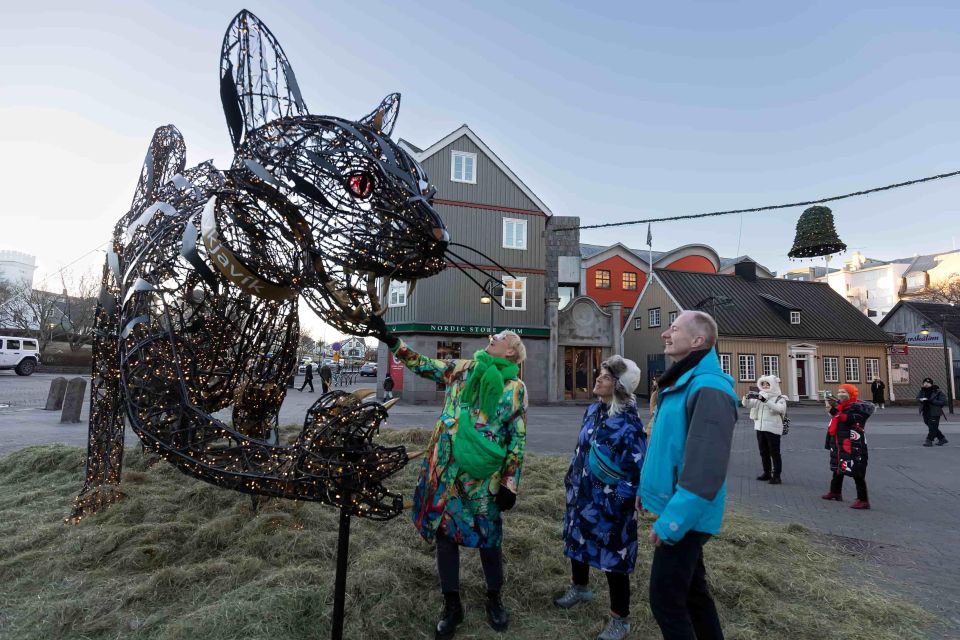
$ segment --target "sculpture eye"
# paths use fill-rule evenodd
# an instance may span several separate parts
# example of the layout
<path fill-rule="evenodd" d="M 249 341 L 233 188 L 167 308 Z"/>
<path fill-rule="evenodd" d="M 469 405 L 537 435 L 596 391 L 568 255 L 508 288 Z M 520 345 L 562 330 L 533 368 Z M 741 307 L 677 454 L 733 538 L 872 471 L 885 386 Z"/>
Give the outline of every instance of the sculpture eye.
<path fill-rule="evenodd" d="M 349 190 L 354 197 L 362 199 L 368 198 L 371 194 L 374 186 L 374 179 L 368 172 L 359 172 L 350 175 L 347 179 L 347 185 Z"/>

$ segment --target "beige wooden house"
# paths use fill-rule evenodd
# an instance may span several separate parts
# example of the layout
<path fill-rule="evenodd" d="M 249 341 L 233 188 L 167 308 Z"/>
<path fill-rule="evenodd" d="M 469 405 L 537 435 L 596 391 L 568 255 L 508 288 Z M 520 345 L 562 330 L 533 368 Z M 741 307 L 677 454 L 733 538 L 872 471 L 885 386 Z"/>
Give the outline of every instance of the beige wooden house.
<path fill-rule="evenodd" d="M 734 274 L 710 274 L 655 269 L 627 319 L 622 334 L 624 356 L 636 361 L 644 373 L 637 393 L 648 393 L 651 378 L 659 376 L 671 363 L 664 355 L 660 335 L 682 310 L 697 309 L 711 313 L 717 321 L 719 329 L 718 353 L 723 369 L 736 380 L 738 394 L 744 394 L 760 375 L 778 375 L 784 393 L 793 401 L 817 399 L 823 390 L 834 390 L 842 383 L 855 384 L 865 400 L 870 398 L 870 382 L 878 376 L 889 385 L 887 347 L 893 339 L 825 283 L 758 277 L 755 262 L 744 261 L 737 264 Z"/>

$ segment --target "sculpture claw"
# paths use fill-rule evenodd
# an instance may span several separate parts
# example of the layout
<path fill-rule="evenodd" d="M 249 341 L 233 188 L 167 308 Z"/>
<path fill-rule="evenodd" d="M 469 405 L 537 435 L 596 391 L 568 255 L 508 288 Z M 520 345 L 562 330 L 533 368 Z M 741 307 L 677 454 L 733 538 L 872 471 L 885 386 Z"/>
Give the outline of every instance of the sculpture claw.
<path fill-rule="evenodd" d="M 393 398 L 384 403 L 383 404 L 384 409 L 388 410 L 388 411 L 399 402 L 399 398 Z"/>

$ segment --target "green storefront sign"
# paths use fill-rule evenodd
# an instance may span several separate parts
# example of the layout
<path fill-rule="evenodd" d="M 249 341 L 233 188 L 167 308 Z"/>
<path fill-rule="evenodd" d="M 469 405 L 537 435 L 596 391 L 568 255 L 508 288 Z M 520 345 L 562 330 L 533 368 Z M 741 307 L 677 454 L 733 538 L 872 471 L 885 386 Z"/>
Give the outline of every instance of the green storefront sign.
<path fill-rule="evenodd" d="M 496 326 L 492 328 L 488 325 L 441 324 L 413 323 L 388 324 L 391 332 L 396 333 L 426 333 L 456 335 L 476 335 L 483 336 L 497 333 L 504 330 L 510 330 L 524 337 L 549 337 L 550 333 L 549 328 L 539 328 Z"/>

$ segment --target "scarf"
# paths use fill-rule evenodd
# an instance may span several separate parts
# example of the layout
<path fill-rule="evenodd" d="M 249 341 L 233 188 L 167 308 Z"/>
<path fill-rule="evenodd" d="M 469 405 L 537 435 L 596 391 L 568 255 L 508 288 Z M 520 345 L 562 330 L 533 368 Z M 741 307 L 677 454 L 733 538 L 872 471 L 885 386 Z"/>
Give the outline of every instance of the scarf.
<path fill-rule="evenodd" d="M 501 468 L 507 452 L 505 447 L 485 437 L 475 429 L 476 420 L 471 413 L 471 408 L 478 399 L 479 409 L 487 416 L 487 424 L 492 434 L 496 431 L 495 420 L 496 410 L 503 393 L 505 380 L 516 379 L 519 371 L 518 365 L 502 358 L 492 356 L 484 351 L 477 351 L 474 356 L 475 363 L 469 372 L 460 396 L 461 408 L 458 430 L 453 442 L 453 454 L 459 469 L 474 479 L 484 479 L 495 473 Z"/>
<path fill-rule="evenodd" d="M 675 383 L 682 375 L 696 366 L 712 349 L 703 349 L 689 353 L 687 356 L 673 364 L 660 378 L 658 382 L 658 388 L 663 389 Z"/>
<path fill-rule="evenodd" d="M 504 390 L 505 381 L 516 379 L 519 371 L 518 365 L 503 358 L 495 357 L 482 350 L 474 354 L 475 365 L 471 368 L 461 393 L 461 406 L 467 411 L 479 399 L 479 408 L 486 416 L 490 425 Z"/>
<path fill-rule="evenodd" d="M 840 416 L 845 414 L 846 410 L 856 402 L 855 400 L 852 399 L 844 401 L 836 405 L 837 413 L 832 416 L 828 429 L 829 436 L 836 436 Z"/>

